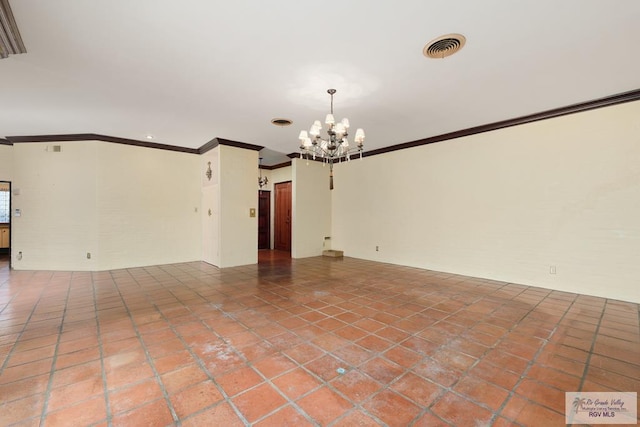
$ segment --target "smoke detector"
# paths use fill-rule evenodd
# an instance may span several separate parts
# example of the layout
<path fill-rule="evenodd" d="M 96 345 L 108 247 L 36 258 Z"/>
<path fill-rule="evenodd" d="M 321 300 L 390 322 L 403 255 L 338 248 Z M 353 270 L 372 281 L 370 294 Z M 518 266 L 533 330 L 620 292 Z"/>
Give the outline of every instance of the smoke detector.
<path fill-rule="evenodd" d="M 441 59 L 452 55 L 459 51 L 466 44 L 466 39 L 463 35 L 453 33 L 451 34 L 443 35 L 427 43 L 423 49 L 423 53 L 427 58 Z"/>

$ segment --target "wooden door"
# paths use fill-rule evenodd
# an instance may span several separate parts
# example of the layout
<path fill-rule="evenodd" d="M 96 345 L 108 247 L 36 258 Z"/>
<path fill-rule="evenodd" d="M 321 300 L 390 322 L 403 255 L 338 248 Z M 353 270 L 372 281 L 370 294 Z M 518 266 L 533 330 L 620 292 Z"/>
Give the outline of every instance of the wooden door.
<path fill-rule="evenodd" d="M 291 251 L 291 227 L 292 191 L 291 182 L 275 183 L 275 209 L 274 213 L 275 217 L 274 226 L 274 249 L 286 251 Z"/>
<path fill-rule="evenodd" d="M 270 249 L 270 191 L 260 190 L 259 193 L 258 216 L 258 249 Z"/>

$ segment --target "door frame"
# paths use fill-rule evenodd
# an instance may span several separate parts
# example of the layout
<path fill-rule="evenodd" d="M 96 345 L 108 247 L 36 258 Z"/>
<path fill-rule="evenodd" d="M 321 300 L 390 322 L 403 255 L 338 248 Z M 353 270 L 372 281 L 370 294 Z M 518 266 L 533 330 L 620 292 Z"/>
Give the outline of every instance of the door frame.
<path fill-rule="evenodd" d="M 258 249 L 271 249 L 271 190 L 259 190 L 258 207 Z M 266 229 L 267 243 L 266 247 L 260 248 L 260 237 L 261 233 L 260 224 L 260 218 L 263 211 L 261 208 L 261 198 L 266 194 L 267 205 L 265 215 L 266 213 Z"/>
<path fill-rule="evenodd" d="M 10 236 L 9 241 L 8 253 L 9 257 L 9 269 L 13 268 L 12 267 L 12 243 L 13 237 L 12 222 L 12 181 L 0 180 L 0 183 L 4 183 L 8 184 L 9 201 L 9 205 L 8 209 L 9 209 L 8 215 L 9 233 Z"/>
<path fill-rule="evenodd" d="M 278 241 L 277 237 L 279 228 L 283 224 L 278 224 L 278 213 L 277 211 L 278 207 L 278 203 L 277 199 L 278 195 L 277 186 L 285 184 L 289 184 L 290 188 L 290 193 L 289 200 L 290 198 L 289 215 L 289 234 L 288 251 L 291 252 L 292 248 L 292 237 L 293 229 L 292 225 L 293 211 L 293 207 L 292 192 L 293 188 L 292 184 L 292 180 L 290 180 L 274 183 L 273 191 L 274 195 L 274 216 L 273 214 L 274 222 L 274 250 L 283 250 L 276 247 Z"/>

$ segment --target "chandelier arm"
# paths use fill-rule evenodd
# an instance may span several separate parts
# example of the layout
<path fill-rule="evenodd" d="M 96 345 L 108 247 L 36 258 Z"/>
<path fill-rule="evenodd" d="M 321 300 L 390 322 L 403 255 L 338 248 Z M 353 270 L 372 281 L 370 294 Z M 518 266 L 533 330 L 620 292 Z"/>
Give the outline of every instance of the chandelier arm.
<path fill-rule="evenodd" d="M 332 150 L 326 149 L 317 143 L 310 147 L 301 146 L 301 151 L 306 154 L 314 154 L 329 158 L 339 158 L 344 156 L 344 155 L 363 151 L 363 148 L 361 144 L 359 144 L 355 147 L 344 148 L 341 141 L 340 143 L 336 143 L 336 148 Z M 342 152 L 341 156 L 334 153 L 340 149 L 341 148 Z"/>

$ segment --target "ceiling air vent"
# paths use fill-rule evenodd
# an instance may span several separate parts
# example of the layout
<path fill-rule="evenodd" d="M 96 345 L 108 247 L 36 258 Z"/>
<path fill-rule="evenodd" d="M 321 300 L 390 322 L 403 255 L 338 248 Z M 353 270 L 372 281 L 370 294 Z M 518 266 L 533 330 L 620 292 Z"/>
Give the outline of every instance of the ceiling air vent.
<path fill-rule="evenodd" d="M 275 118 L 271 120 L 271 123 L 277 126 L 282 126 L 280 127 L 287 126 L 288 126 L 292 124 L 292 121 L 288 119 L 284 118 Z"/>
<path fill-rule="evenodd" d="M 423 50 L 423 54 L 427 57 L 437 59 L 441 59 L 452 55 L 460 50 L 465 45 L 466 39 L 462 34 L 448 34 L 437 38 L 427 43 Z"/>

